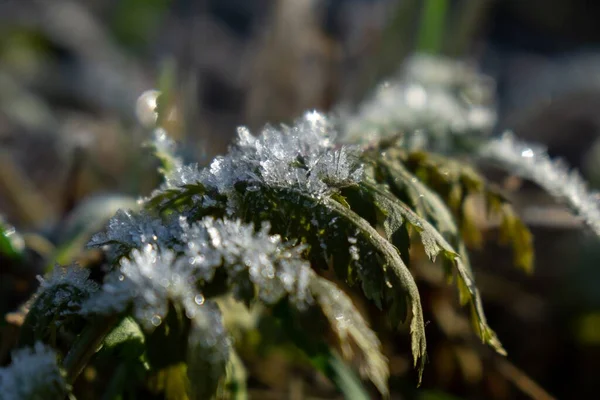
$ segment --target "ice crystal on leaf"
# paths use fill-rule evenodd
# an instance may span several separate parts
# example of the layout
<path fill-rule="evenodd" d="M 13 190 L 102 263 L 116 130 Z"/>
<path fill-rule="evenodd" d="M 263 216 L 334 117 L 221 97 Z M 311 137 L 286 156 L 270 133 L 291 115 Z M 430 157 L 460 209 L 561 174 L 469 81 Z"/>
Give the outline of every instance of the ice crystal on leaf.
<path fill-rule="evenodd" d="M 266 126 L 258 137 L 253 136 L 248 129 L 242 127 L 238 129 L 238 137 L 227 155 L 215 158 L 208 168 L 197 171 L 194 166 L 182 167 L 176 170 L 166 178 L 172 187 L 199 182 L 206 187 L 224 195 L 233 195 L 236 183 L 244 183 L 249 190 L 255 190 L 262 186 L 273 188 L 286 188 L 317 197 L 321 196 L 361 180 L 363 171 L 354 148 L 346 146 L 339 147 L 335 145 L 336 132 L 332 124 L 326 116 L 314 111 L 307 113 L 291 126 L 282 125 L 278 128 L 271 126 Z M 235 208 L 235 202 L 231 200 L 231 205 Z"/>
<path fill-rule="evenodd" d="M 148 329 L 160 324 L 167 314 L 169 301 L 184 305 L 187 316 L 192 318 L 197 310 L 198 298 L 203 297 L 196 287 L 196 283 L 207 284 L 211 282 L 218 268 L 224 268 L 233 292 L 241 297 L 248 276 L 256 289 L 258 297 L 266 303 L 272 304 L 287 295 L 300 309 L 312 300 L 308 291 L 311 269 L 307 262 L 301 259 L 302 247 L 285 246 L 278 235 L 269 235 L 269 225 L 265 224 L 257 233 L 251 225 L 243 224 L 239 221 L 217 220 L 208 217 L 194 224 L 189 225 L 183 217 L 180 221 L 180 233 L 177 238 L 178 244 L 172 247 L 180 252 L 156 244 L 146 243 L 139 249 L 134 249 L 129 256 L 120 259 L 120 268 L 108 274 L 99 294 L 91 298 L 84 306 L 86 314 L 96 313 L 103 314 L 123 311 L 132 303 L 135 317 Z"/>
<path fill-rule="evenodd" d="M 148 331 L 161 324 L 169 309 L 169 300 L 183 305 L 187 314 L 192 316 L 196 307 L 194 300 L 197 293 L 190 278 L 190 271 L 185 260 L 176 258 L 176 254 L 170 250 L 162 250 L 151 244 L 146 244 L 140 249 L 134 249 L 128 258 L 122 258 L 120 262 L 120 268 L 108 274 L 102 286 L 102 291 L 84 304 L 83 311 L 88 314 L 109 314 L 123 311 L 133 302 L 133 315 Z"/>
<path fill-rule="evenodd" d="M 250 280 L 256 288 L 258 296 L 265 303 L 272 304 L 287 295 L 299 308 L 311 301 L 308 289 L 311 269 L 307 262 L 301 258 L 302 247 L 286 246 L 279 235 L 269 235 L 270 226 L 266 222 L 257 233 L 253 226 L 236 221 L 206 218 L 191 226 L 183 225 L 182 241 L 186 243 L 185 252 L 197 277 L 205 281 L 211 281 L 217 268 L 224 267 L 235 294 L 240 295 L 247 272 Z"/>
<path fill-rule="evenodd" d="M 138 213 L 128 210 L 119 210 L 109 221 L 104 232 L 97 233 L 93 236 L 88 244 L 88 247 L 99 247 L 112 244 L 123 247 L 126 249 L 135 248 L 139 248 L 148 243 L 154 243 L 164 245 L 170 244 L 171 241 L 176 234 L 177 226 L 176 221 L 164 221 L 160 218 L 152 216 L 145 212 Z"/>
<path fill-rule="evenodd" d="M 13 352 L 12 357 L 12 364 L 4 368 L 0 368 L 0 397 L 4 400 L 19 400 L 28 399 L 35 400 L 56 399 L 63 398 L 67 393 L 67 386 L 60 369 L 57 364 L 56 356 L 54 350 L 38 341 L 33 347 L 20 349 Z"/>
<path fill-rule="evenodd" d="M 576 170 L 571 170 L 560 160 L 552 160 L 543 148 L 520 141 L 510 133 L 505 133 L 502 137 L 488 142 L 480 151 L 480 156 L 485 159 L 489 159 L 512 172 L 534 182 L 554 196 L 566 202 L 575 212 L 579 214 L 596 234 L 600 237 L 600 193 L 589 191 L 586 183 Z"/>

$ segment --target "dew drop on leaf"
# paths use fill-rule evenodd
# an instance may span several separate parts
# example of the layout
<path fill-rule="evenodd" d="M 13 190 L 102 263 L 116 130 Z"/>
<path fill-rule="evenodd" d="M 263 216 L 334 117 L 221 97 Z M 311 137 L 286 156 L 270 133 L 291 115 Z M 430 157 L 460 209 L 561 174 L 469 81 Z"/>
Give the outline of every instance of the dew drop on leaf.
<path fill-rule="evenodd" d="M 162 318 L 158 315 L 154 315 L 153 317 L 152 315 L 150 322 L 151 322 L 153 326 L 157 327 L 158 326 L 162 323 Z"/>

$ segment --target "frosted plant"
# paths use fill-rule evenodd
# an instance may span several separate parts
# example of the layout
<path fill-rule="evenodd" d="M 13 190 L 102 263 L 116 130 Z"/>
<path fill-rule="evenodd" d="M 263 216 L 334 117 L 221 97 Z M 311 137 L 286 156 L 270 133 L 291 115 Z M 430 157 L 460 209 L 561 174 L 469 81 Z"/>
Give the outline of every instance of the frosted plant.
<path fill-rule="evenodd" d="M 0 397 L 4 400 L 40 400 L 64 398 L 68 391 L 63 375 L 57 364 L 56 355 L 52 349 L 38 341 L 33 347 L 20 349 L 13 352 L 12 357 L 12 362 L 8 367 L 0 368 Z"/>
<path fill-rule="evenodd" d="M 140 249 L 134 249 L 129 257 L 120 259 L 120 268 L 107 276 L 102 287 L 102 293 L 90 299 L 84 307 L 86 313 L 101 313 L 123 312 L 132 301 L 136 318 L 148 328 L 159 325 L 166 315 L 169 300 L 183 304 L 188 315 L 193 315 L 197 305 L 204 303 L 204 297 L 195 287 L 194 283 L 200 281 L 206 283 L 211 282 L 217 268 L 225 268 L 229 283 L 233 288 L 233 292 L 239 295 L 245 287 L 246 271 L 257 290 L 257 294 L 262 301 L 272 304 L 288 294 L 299 308 L 311 301 L 308 291 L 311 270 L 306 262 L 300 258 L 302 247 L 283 246 L 280 236 L 269 234 L 269 224 L 264 224 L 261 230 L 255 233 L 252 225 L 245 225 L 239 221 L 217 220 L 206 218 L 190 226 L 185 219 L 180 219 L 181 227 L 180 244 L 172 247 L 183 250 L 183 254 L 179 255 L 166 247 L 162 249 L 148 242 Z"/>
<path fill-rule="evenodd" d="M 206 218 L 190 226 L 184 226 L 182 239 L 186 245 L 185 254 L 189 259 L 195 275 L 204 281 L 211 281 L 217 268 L 224 267 L 235 294 L 240 296 L 247 273 L 251 281 L 257 289 L 258 296 L 264 303 L 273 304 L 285 296 L 289 296 L 299 308 L 305 307 L 311 300 L 308 288 L 312 271 L 308 263 L 300 257 L 304 248 L 284 245 L 279 235 L 269 235 L 270 225 L 266 222 L 257 233 L 253 226 L 236 221 Z"/>
<path fill-rule="evenodd" d="M 334 191 L 338 188 L 358 182 L 362 176 L 362 168 L 357 159 L 356 149 L 346 146 L 340 147 L 335 144 L 336 133 L 329 119 L 322 114 L 314 111 L 307 113 L 290 127 L 282 125 L 279 129 L 271 126 L 265 127 L 259 136 L 255 137 L 245 128 L 238 128 L 238 137 L 228 154 L 215 159 L 208 168 L 197 172 L 194 166 L 182 167 L 165 177 L 170 186 L 200 182 L 208 188 L 225 195 L 232 195 L 236 183 L 245 183 L 250 191 L 260 186 L 291 189 L 309 195 L 318 197 Z"/>
<path fill-rule="evenodd" d="M 119 210 L 109 221 L 104 232 L 97 233 L 93 236 L 88 244 L 88 247 L 100 247 L 106 245 L 115 245 L 119 247 L 127 249 L 136 247 L 139 248 L 148 243 L 162 244 L 166 248 L 177 234 L 178 226 L 176 219 L 174 215 L 169 223 L 158 217 L 154 217 L 145 212 L 134 212 L 130 210 Z"/>
<path fill-rule="evenodd" d="M 89 279 L 90 271 L 77 265 L 65 267 L 56 266 L 48 276 L 44 278 L 38 276 L 40 285 L 33 299 L 37 299 L 47 294 L 50 296 L 47 301 L 52 303 L 44 306 L 45 311 L 47 316 L 59 316 L 64 317 L 78 313 L 83 302 L 97 291 L 99 287 L 97 283 Z"/>
<path fill-rule="evenodd" d="M 193 287 L 190 278 L 190 272 L 186 260 L 176 258 L 176 254 L 172 251 L 159 249 L 154 245 L 147 243 L 139 249 L 134 249 L 128 258 L 122 258 L 120 262 L 120 268 L 108 274 L 102 286 L 101 292 L 87 301 L 83 307 L 83 312 L 87 314 L 109 314 L 122 312 L 132 303 L 134 316 L 146 329 L 151 330 L 162 323 L 167 314 L 169 307 L 169 301 L 183 305 L 186 313 L 191 317 L 195 312 L 199 294 Z"/>
<path fill-rule="evenodd" d="M 161 162 L 163 166 L 162 171 L 166 172 L 183 167 L 183 160 L 176 155 L 177 147 L 175 142 L 174 142 L 163 128 L 157 127 L 159 128 L 154 129 L 152 134 L 153 136 L 152 140 L 148 145 L 154 148 L 155 155 Z"/>
<path fill-rule="evenodd" d="M 413 57 L 406 62 L 403 73 L 398 80 L 393 79 L 379 86 L 373 95 L 361 104 L 355 114 L 346 116 L 340 121 L 345 133 L 343 140 L 348 142 L 370 143 L 383 137 L 402 136 L 404 147 L 413 148 L 428 148 L 446 152 L 451 149 L 456 138 L 486 135 L 491 132 L 496 121 L 496 114 L 493 105 L 493 91 L 490 87 L 488 78 L 479 75 L 463 63 L 436 57 L 422 55 Z"/>
<path fill-rule="evenodd" d="M 482 158 L 491 160 L 514 173 L 534 182 L 546 190 L 552 195 L 566 202 L 576 213 L 580 215 L 595 233 L 600 237 L 600 193 L 589 191 L 586 183 L 576 170 L 571 170 L 560 160 L 552 160 L 542 147 L 529 144 L 518 140 L 510 133 L 506 133 L 499 138 L 491 141 L 482 147 L 479 153 Z"/>

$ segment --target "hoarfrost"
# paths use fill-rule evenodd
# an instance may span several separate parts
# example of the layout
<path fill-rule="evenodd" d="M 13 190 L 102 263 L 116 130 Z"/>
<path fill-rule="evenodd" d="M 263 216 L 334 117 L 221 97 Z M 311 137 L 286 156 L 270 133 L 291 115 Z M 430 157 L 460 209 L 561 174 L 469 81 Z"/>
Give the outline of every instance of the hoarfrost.
<path fill-rule="evenodd" d="M 600 194 L 589 190 L 586 183 L 576 170 L 571 170 L 560 160 L 552 160 L 543 148 L 520 141 L 510 133 L 506 133 L 499 138 L 491 141 L 481 148 L 479 155 L 483 158 L 491 160 L 508 169 L 512 172 L 536 183 L 551 194 L 567 203 L 576 213 L 580 215 L 595 233 L 600 237 Z"/>
<path fill-rule="evenodd" d="M 37 291 L 32 300 L 39 298 L 48 292 L 51 296 L 48 300 L 49 304 L 44 304 L 45 315 L 50 316 L 57 316 L 64 317 L 78 313 L 84 301 L 100 289 L 98 284 L 89 279 L 90 271 L 85 268 L 76 265 L 66 267 L 56 266 L 50 274 L 45 278 L 37 277 L 40 282 L 40 286 Z M 57 318 L 56 323 L 60 322 Z"/>
<path fill-rule="evenodd" d="M 5 400 L 40 399 L 53 399 L 63 398 L 67 393 L 67 386 L 62 374 L 57 364 L 56 355 L 52 349 L 40 342 L 36 342 L 34 346 L 30 348 L 25 348 L 14 351 L 12 355 L 12 364 L 4 368 L 0 368 L 0 396 Z"/>
<path fill-rule="evenodd" d="M 224 268 L 229 283 L 237 296 L 241 298 L 248 276 L 257 289 L 257 295 L 263 302 L 273 304 L 286 295 L 300 309 L 312 301 L 308 288 L 312 271 L 308 263 L 301 258 L 302 248 L 283 244 L 279 235 L 269 235 L 270 226 L 265 223 L 257 233 L 252 225 L 243 224 L 239 221 L 217 220 L 209 217 L 190 225 L 184 217 L 179 219 L 180 229 L 176 244 L 171 249 L 162 248 L 153 243 L 146 243 L 139 249 L 134 249 L 128 257 L 121 259 L 119 268 L 106 276 L 101 292 L 84 303 L 84 313 L 89 314 L 97 313 L 102 314 L 122 312 L 132 303 L 134 315 L 147 329 L 159 325 L 166 315 L 169 300 L 183 304 L 187 315 L 192 318 L 196 312 L 199 296 L 204 297 L 196 288 L 197 283 L 205 284 L 211 282 L 218 268 Z"/>

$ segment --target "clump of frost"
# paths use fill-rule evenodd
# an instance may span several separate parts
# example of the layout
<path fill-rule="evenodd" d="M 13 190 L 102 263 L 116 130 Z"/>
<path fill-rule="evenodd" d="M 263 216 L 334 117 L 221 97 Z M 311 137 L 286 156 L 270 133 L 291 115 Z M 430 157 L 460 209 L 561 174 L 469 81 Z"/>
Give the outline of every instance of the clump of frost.
<path fill-rule="evenodd" d="M 172 244 L 173 238 L 178 235 L 178 223 L 175 216 L 166 221 L 160 218 L 152 216 L 146 212 L 134 212 L 130 210 L 119 210 L 109 221 L 104 232 L 97 233 L 93 236 L 88 244 L 88 247 L 100 247 L 113 244 L 127 249 L 134 248 L 139 248 L 148 243 L 160 245 L 165 248 Z"/>
<path fill-rule="evenodd" d="M 147 243 L 139 249 L 134 249 L 128 258 L 123 257 L 120 262 L 120 268 L 110 273 L 106 276 L 101 290 L 97 295 L 92 297 L 83 305 L 82 310 L 85 314 L 109 314 L 123 312 L 133 303 L 133 315 L 147 330 L 151 330 L 162 323 L 167 314 L 170 301 L 183 305 L 187 314 L 192 316 L 197 305 L 194 301 L 198 293 L 193 287 L 193 283 L 190 279 L 190 270 L 185 259 L 177 258 L 175 252 L 167 249 L 159 249 L 155 245 Z"/>
<path fill-rule="evenodd" d="M 311 302 L 308 285 L 313 273 L 308 262 L 302 259 L 301 254 L 304 248 L 283 244 L 280 235 L 269 235 L 270 226 L 267 222 L 256 233 L 252 225 L 242 223 L 238 220 L 216 220 L 208 217 L 192 225 L 183 225 L 182 239 L 186 245 L 185 254 L 189 259 L 195 275 L 203 281 L 211 281 L 218 268 L 225 268 L 229 282 L 233 288 L 234 294 L 241 296 L 247 276 L 257 289 L 257 294 L 262 301 L 272 304 L 287 295 L 300 308 Z"/>
<path fill-rule="evenodd" d="M 199 171 L 195 166 L 180 167 L 166 180 L 173 186 L 199 182 L 207 188 L 221 194 L 233 196 L 235 184 L 244 183 L 249 190 L 255 190 L 262 186 L 295 190 L 308 195 L 319 197 L 337 189 L 361 181 L 363 171 L 357 157 L 355 148 L 347 146 L 339 146 L 335 144 L 336 132 L 330 120 L 323 114 L 314 111 L 307 113 L 291 126 L 272 127 L 268 125 L 256 138 L 244 127 L 238 128 L 238 137 L 227 155 L 215 158 L 208 168 Z M 235 202 L 231 201 L 230 205 L 235 208 Z"/>
<path fill-rule="evenodd" d="M 49 275 L 44 278 L 37 276 L 40 285 L 32 300 L 38 299 L 42 299 L 43 304 L 42 308 L 46 316 L 60 317 L 64 318 L 79 313 L 82 305 L 88 298 L 98 291 L 99 287 L 97 283 L 89 279 L 90 271 L 87 269 L 76 265 L 65 267 L 57 265 Z M 60 318 L 54 318 L 55 324 L 60 324 Z"/>
<path fill-rule="evenodd" d="M 596 192 L 590 192 L 586 183 L 576 170 L 571 170 L 560 160 L 552 160 L 543 148 L 520 141 L 510 133 L 506 133 L 498 139 L 492 140 L 482 147 L 479 154 L 483 158 L 495 162 L 514 173 L 534 182 L 546 190 L 552 195 L 566 202 L 574 211 L 580 215 L 596 234 L 600 237 L 600 194 Z"/>
<path fill-rule="evenodd" d="M 480 75 L 466 64 L 458 61 L 431 56 L 418 55 L 409 59 L 405 64 L 400 78 L 391 80 L 379 86 L 373 95 L 361 104 L 356 113 L 342 118 L 341 123 L 345 134 L 343 138 L 345 142 L 369 143 L 380 138 L 401 135 L 403 145 L 409 148 L 428 148 L 440 151 L 446 151 L 452 148 L 454 139 L 462 137 L 487 135 L 491 132 L 496 121 L 496 114 L 493 102 L 494 92 L 490 78 Z"/>
<path fill-rule="evenodd" d="M 51 348 L 38 341 L 33 347 L 20 349 L 13 352 L 12 357 L 12 364 L 4 368 L 0 368 L 0 397 L 5 400 L 41 399 L 59 399 L 64 397 L 67 393 L 67 386 L 60 369 L 57 364 L 56 355 Z"/>
<path fill-rule="evenodd" d="M 299 309 L 312 302 L 308 287 L 313 273 L 308 263 L 301 258 L 303 248 L 284 245 L 279 235 L 269 235 L 269 225 L 265 224 L 257 233 L 251 225 L 243 224 L 239 221 L 218 220 L 208 217 L 190 226 L 185 218 L 179 218 L 180 229 L 176 244 L 170 248 L 160 247 L 155 243 L 146 243 L 138 249 L 134 249 L 129 256 L 120 259 L 120 267 L 107 275 L 99 293 L 88 300 L 83 307 L 84 314 L 110 314 L 124 311 L 132 304 L 135 318 L 148 329 L 158 326 L 167 315 L 169 301 L 183 305 L 188 317 L 193 318 L 198 309 L 204 302 L 204 296 L 197 288 L 198 284 L 211 283 L 217 269 L 223 268 L 234 293 L 240 298 L 247 287 L 248 276 L 261 300 L 271 305 L 287 295 Z"/>

